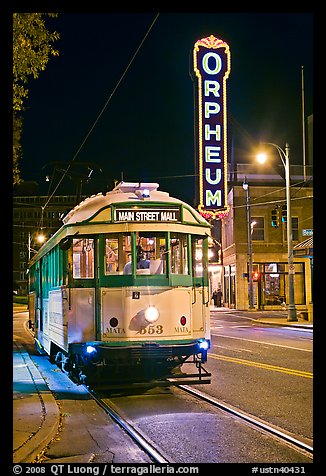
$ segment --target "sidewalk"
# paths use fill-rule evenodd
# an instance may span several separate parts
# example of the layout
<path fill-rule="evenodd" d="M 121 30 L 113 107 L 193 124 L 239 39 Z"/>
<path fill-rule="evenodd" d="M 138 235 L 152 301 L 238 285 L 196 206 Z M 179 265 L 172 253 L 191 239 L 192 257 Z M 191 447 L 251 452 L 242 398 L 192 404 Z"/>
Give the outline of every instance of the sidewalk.
<path fill-rule="evenodd" d="M 39 453 L 56 434 L 59 428 L 60 416 L 60 411 L 55 399 L 42 376 L 25 349 L 16 341 L 13 345 L 13 422 L 14 426 L 13 437 L 13 462 L 17 463 L 32 462 Z"/>
<path fill-rule="evenodd" d="M 287 311 L 265 311 L 257 310 L 251 311 L 247 310 L 243 311 L 240 311 L 236 309 L 231 309 L 223 307 L 215 307 L 211 305 L 209 310 L 213 313 L 221 313 L 225 312 L 232 313 L 243 313 L 243 318 L 247 318 L 254 321 L 264 324 L 268 325 L 283 326 L 296 328 L 301 329 L 305 329 L 313 331 L 313 323 L 298 317 L 298 321 L 293 321 L 289 322 L 287 319 Z"/>
<path fill-rule="evenodd" d="M 51 363 L 47 357 L 30 354 L 23 344 L 29 346 L 29 337 L 24 335 L 18 325 L 16 332 L 14 323 L 13 348 L 13 463 L 20 463 L 128 463 L 150 463 L 151 459 L 107 413 L 89 395 L 85 388 L 72 382 L 67 375 L 60 371 L 56 365 Z M 14 315 L 26 311 L 26 306 L 19 307 L 15 306 Z"/>

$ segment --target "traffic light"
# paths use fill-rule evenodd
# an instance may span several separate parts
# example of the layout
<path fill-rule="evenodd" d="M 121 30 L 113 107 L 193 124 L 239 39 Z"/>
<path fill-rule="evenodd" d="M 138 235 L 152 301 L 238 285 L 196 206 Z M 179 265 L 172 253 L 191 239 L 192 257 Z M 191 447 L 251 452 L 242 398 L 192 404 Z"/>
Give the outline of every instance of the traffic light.
<path fill-rule="evenodd" d="M 281 214 L 282 218 L 281 218 L 283 223 L 287 223 L 287 207 L 288 206 L 284 205 L 283 204 Z"/>
<path fill-rule="evenodd" d="M 279 211 L 277 207 L 271 211 L 271 222 L 272 226 L 276 228 L 279 227 Z"/>

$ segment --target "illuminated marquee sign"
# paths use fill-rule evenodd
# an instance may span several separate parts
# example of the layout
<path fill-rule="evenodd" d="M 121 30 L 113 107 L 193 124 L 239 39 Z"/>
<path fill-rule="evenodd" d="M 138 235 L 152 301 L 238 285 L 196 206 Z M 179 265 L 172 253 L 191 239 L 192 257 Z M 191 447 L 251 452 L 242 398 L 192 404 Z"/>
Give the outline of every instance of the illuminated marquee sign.
<path fill-rule="evenodd" d="M 227 129 L 226 82 L 230 72 L 230 50 L 227 43 L 211 35 L 196 42 L 193 49 L 194 78 L 197 82 L 198 126 L 197 131 L 199 187 L 199 212 L 206 218 L 222 218 L 227 215 L 229 208 L 227 204 Z"/>
<path fill-rule="evenodd" d="M 157 209 L 149 208 L 120 208 L 116 208 L 114 214 L 114 221 L 117 222 L 180 222 L 180 208 L 161 208 Z"/>

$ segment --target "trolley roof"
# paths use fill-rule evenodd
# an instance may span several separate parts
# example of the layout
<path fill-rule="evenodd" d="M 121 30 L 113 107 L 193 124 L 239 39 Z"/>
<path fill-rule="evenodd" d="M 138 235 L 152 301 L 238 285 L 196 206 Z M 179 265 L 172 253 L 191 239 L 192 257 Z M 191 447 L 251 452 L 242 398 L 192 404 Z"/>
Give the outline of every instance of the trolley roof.
<path fill-rule="evenodd" d="M 184 202 L 171 196 L 166 192 L 158 191 L 159 183 L 127 182 L 120 182 L 113 190 L 108 192 L 104 195 L 100 193 L 87 198 L 74 207 L 63 219 L 64 225 L 70 225 L 86 221 L 96 214 L 100 210 L 117 203 L 124 203 L 127 207 L 129 202 L 144 202 L 148 201 L 152 202 L 168 204 L 181 204 L 190 209 L 197 222 L 203 224 L 208 225 L 207 221 L 194 209 Z"/>
<path fill-rule="evenodd" d="M 168 192 L 158 191 L 159 183 L 131 182 L 120 182 L 113 190 L 106 193 L 101 193 L 88 197 L 77 205 L 62 219 L 64 225 L 46 242 L 45 242 L 38 252 L 31 260 L 30 265 L 46 254 L 50 249 L 61 241 L 67 238 L 80 233 L 96 233 L 103 232 L 103 223 L 109 223 L 112 228 L 111 213 L 112 206 L 128 208 L 137 207 L 142 205 L 147 206 L 151 209 L 155 207 L 160 208 L 182 207 L 183 211 L 183 216 L 182 223 L 153 223 L 151 227 L 161 227 L 165 230 L 171 227 L 175 229 L 183 230 L 184 225 L 188 225 L 188 232 L 193 233 L 201 232 L 210 235 L 210 229 L 213 227 L 201 216 L 199 212 L 185 202 L 170 196 Z M 133 227 L 144 227 L 141 223 Z M 121 224 L 116 224 L 116 226 L 121 228 Z"/>

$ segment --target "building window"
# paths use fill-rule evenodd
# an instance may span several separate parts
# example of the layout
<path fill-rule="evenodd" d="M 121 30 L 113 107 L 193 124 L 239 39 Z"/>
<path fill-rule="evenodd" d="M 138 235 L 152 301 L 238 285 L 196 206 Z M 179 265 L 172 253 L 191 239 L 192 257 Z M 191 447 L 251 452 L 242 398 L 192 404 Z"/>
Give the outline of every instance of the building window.
<path fill-rule="evenodd" d="M 298 217 L 292 217 L 292 237 L 293 241 L 299 241 L 299 221 Z M 283 236 L 284 241 L 287 241 L 287 225 L 284 221 Z"/>
<path fill-rule="evenodd" d="M 252 240 L 259 241 L 264 241 L 264 218 L 262 217 L 251 217 L 252 238 Z"/>

